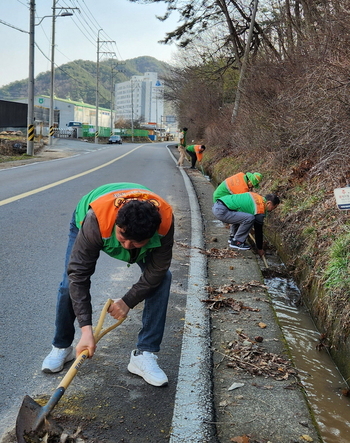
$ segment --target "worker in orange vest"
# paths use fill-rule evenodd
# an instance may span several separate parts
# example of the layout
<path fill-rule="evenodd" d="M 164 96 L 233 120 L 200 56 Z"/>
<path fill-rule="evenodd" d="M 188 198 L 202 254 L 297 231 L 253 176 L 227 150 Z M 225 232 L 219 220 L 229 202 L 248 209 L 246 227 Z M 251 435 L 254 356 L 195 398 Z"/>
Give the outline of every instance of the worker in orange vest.
<path fill-rule="evenodd" d="M 189 145 L 188 147 L 187 145 L 186 152 L 190 155 L 191 159 L 191 165 L 190 169 L 195 169 L 195 165 L 197 160 L 200 162 L 201 162 L 203 155 L 203 153 L 206 148 L 204 145 Z"/>

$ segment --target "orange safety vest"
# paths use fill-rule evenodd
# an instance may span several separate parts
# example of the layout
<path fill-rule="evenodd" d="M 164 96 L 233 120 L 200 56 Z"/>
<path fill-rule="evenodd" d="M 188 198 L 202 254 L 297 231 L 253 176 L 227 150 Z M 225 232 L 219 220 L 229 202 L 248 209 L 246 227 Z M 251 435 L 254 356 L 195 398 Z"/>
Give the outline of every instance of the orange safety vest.
<path fill-rule="evenodd" d="M 201 147 L 201 145 L 194 145 L 194 147 L 198 162 L 199 161 L 201 161 L 203 156 L 203 151 L 201 152 L 199 151 Z"/>
<path fill-rule="evenodd" d="M 249 189 L 247 184 L 244 178 L 246 174 L 242 172 L 240 172 L 226 179 L 225 182 L 227 189 L 233 194 L 239 194 L 247 192 L 249 192 Z"/>
<path fill-rule="evenodd" d="M 255 214 L 265 214 L 266 212 L 266 199 L 260 195 L 256 193 L 252 192 L 249 193 L 253 199 L 255 204 L 256 210 Z"/>
<path fill-rule="evenodd" d="M 111 236 L 116 221 L 117 215 L 119 210 L 125 202 L 133 199 L 151 202 L 158 208 L 161 216 L 161 223 L 157 231 L 159 235 L 163 236 L 167 234 L 172 224 L 172 208 L 167 202 L 156 194 L 149 190 L 140 188 L 141 189 L 117 189 L 100 196 L 88 204 L 93 210 L 98 221 L 102 238 L 107 238 Z"/>

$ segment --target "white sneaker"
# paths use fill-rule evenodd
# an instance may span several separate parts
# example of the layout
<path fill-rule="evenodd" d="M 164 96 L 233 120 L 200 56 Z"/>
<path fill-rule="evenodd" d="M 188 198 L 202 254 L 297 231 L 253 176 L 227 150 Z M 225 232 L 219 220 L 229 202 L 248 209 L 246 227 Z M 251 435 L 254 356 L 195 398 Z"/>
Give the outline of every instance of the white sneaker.
<path fill-rule="evenodd" d="M 140 376 L 148 383 L 154 386 L 163 386 L 168 384 L 168 379 L 166 375 L 162 369 L 158 366 L 157 361 L 158 357 L 154 354 L 150 352 L 144 351 L 137 351 L 143 353 L 136 355 L 137 350 L 132 350 L 130 361 L 127 368 L 129 372 Z"/>
<path fill-rule="evenodd" d="M 42 371 L 46 373 L 53 373 L 60 372 L 63 368 L 65 363 L 74 359 L 75 357 L 74 351 L 72 346 L 65 348 L 58 348 L 53 345 L 51 351 L 44 360 L 42 366 Z"/>

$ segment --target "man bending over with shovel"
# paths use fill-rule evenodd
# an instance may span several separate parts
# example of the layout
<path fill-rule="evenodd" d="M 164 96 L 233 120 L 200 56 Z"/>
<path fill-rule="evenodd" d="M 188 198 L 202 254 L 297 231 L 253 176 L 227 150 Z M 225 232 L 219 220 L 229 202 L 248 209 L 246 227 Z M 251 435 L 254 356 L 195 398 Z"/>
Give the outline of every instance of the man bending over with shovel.
<path fill-rule="evenodd" d="M 157 363 L 157 357 L 154 353 L 159 351 L 164 331 L 171 280 L 170 265 L 172 257 L 174 222 L 171 206 L 163 199 L 142 185 L 131 183 L 117 183 L 102 186 L 92 191 L 80 200 L 75 210 L 71 221 L 63 279 L 59 287 L 56 313 L 55 332 L 52 349 L 43 362 L 42 371 L 49 373 L 61 372 L 65 363 L 75 358 L 72 344 L 75 332 L 74 324 L 76 317 L 82 332 L 80 340 L 76 347 L 77 355 L 88 348 L 89 358 L 93 356 L 96 347 L 92 327 L 92 311 L 90 289 L 91 279 L 101 250 L 112 257 L 130 263 L 137 263 L 141 269 L 141 277 L 122 298 L 116 299 L 109 309 L 110 315 L 118 320 L 127 316 L 128 311 L 144 300 L 142 328 L 138 335 L 137 349 L 132 351 L 128 368 L 129 372 L 139 375 L 148 383 L 155 386 L 165 386 L 168 382 L 167 376 Z"/>

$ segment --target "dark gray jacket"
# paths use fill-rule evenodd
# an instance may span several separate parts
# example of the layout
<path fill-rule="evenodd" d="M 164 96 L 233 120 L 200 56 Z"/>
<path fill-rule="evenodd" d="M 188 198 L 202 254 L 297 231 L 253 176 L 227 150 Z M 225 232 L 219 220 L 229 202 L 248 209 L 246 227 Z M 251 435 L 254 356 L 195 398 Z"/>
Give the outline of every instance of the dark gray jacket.
<path fill-rule="evenodd" d="M 93 211 L 89 210 L 79 231 L 72 250 L 67 270 L 70 282 L 69 287 L 71 297 L 74 311 L 80 327 L 92 324 L 92 313 L 90 289 L 91 283 L 91 276 L 95 273 L 96 264 L 103 246 L 103 242 L 96 217 Z M 121 299 L 131 308 L 135 307 L 139 303 L 152 295 L 152 291 L 160 284 L 171 263 L 174 232 L 174 219 L 167 235 L 161 238 L 161 246 L 150 250 L 145 258 L 143 271 L 139 279 Z M 140 249 L 132 249 L 129 263 L 137 263 Z"/>

